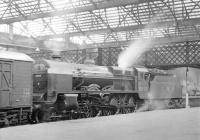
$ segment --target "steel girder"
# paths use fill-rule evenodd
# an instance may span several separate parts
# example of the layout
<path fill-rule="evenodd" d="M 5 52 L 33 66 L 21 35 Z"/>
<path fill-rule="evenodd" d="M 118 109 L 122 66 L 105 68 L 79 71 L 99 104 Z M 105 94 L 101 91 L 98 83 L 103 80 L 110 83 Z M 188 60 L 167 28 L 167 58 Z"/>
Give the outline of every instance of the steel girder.
<path fill-rule="evenodd" d="M 15 0 L 11 0 L 9 1 L 3 0 L 1 4 L 2 4 L 6 7 L 7 4 L 7 8 L 3 9 L 6 10 L 2 16 L 3 19 L 1 21 L 2 24 L 8 24 L 16 22 L 18 22 L 26 20 L 34 20 L 39 18 L 43 18 L 55 16 L 59 16 L 66 15 L 66 13 L 70 14 L 75 13 L 79 13 L 88 11 L 92 11 L 100 9 L 112 8 L 113 7 L 124 6 L 133 4 L 146 3 L 144 2 L 159 1 L 157 0 L 124 0 L 126 1 L 114 0 L 110 1 L 104 0 L 94 0 L 96 1 L 90 0 L 76 0 L 66 5 L 65 9 L 63 10 L 56 9 L 53 3 L 56 0 L 52 0 L 51 2 L 47 0 L 43 0 L 44 1 L 42 4 L 42 0 L 31 1 L 33 0 L 31 0 L 27 1 L 23 0 L 16 2 L 13 1 Z M 9 9 L 10 11 L 13 4 L 16 9 L 16 6 L 21 7 L 22 9 L 26 14 L 27 15 L 23 15 L 16 13 L 16 15 L 9 14 L 7 13 L 6 15 L 6 11 Z M 51 6 L 50 7 L 50 8 L 47 7 Z M 26 8 L 29 7 L 31 8 Z"/>
<path fill-rule="evenodd" d="M 200 4 L 199 0 L 189 0 L 185 1 L 181 0 L 108 0 L 73 0 L 71 5 L 63 2 L 57 3 L 53 0 L 22 0 L 18 1 L 10 0 L 3 0 L 0 5 L 2 5 L 0 13 L 1 17 L 0 23 L 4 24 L 20 21 L 24 25 L 26 25 L 27 30 L 34 32 L 35 36 L 41 39 L 70 37 L 70 41 L 75 41 L 77 37 L 85 41 L 86 44 L 94 44 L 103 43 L 128 41 L 136 39 L 141 36 L 146 37 L 160 38 L 189 37 L 200 36 L 199 32 L 200 28 L 199 22 L 200 16 Z M 33 30 L 34 26 L 27 26 L 31 23 L 25 20 L 35 20 L 33 22 L 38 22 L 43 23 L 43 29 Z"/>
<path fill-rule="evenodd" d="M 177 67 L 196 67 L 200 68 L 200 41 L 191 41 L 187 42 L 182 42 L 174 44 L 167 44 L 164 46 L 154 46 L 156 47 L 146 52 L 141 56 L 139 61 L 138 62 L 143 64 L 148 67 L 159 68 L 167 69 Z"/>
<path fill-rule="evenodd" d="M 135 64 L 143 65 L 150 68 L 156 68 L 167 69 L 177 67 L 184 67 L 188 66 L 193 67 L 200 67 L 200 41 L 188 41 L 184 42 L 168 43 L 160 45 L 158 44 L 154 44 L 153 47 L 142 54 Z M 120 47 L 113 47 L 90 49 L 74 50 L 66 51 L 62 51 L 60 54 L 63 61 L 75 63 L 83 63 L 86 58 L 94 59 L 97 65 L 102 65 L 109 66 L 113 65 L 117 66 L 117 62 L 119 54 L 128 46 L 122 46 Z M 51 55 L 53 55 L 53 52 L 41 52 L 43 53 L 38 53 L 30 54 L 30 56 L 36 59 L 46 58 L 51 59 Z"/>

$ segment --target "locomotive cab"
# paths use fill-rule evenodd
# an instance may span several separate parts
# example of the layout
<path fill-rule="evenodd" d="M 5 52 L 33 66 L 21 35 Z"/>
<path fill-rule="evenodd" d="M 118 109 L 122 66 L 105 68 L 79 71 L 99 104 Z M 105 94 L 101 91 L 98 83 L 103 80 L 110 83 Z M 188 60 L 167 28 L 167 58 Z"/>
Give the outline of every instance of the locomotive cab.
<path fill-rule="evenodd" d="M 35 64 L 34 66 L 33 81 L 33 101 L 43 101 L 47 100 L 47 87 L 48 83 L 47 72 L 46 68 L 44 64 L 38 63 L 40 64 Z"/>
<path fill-rule="evenodd" d="M 135 85 L 135 89 L 139 91 L 140 92 L 148 92 L 149 90 L 149 83 L 150 77 L 148 69 L 147 69 L 143 67 L 135 67 L 135 73 L 137 82 L 134 83 L 136 83 Z"/>

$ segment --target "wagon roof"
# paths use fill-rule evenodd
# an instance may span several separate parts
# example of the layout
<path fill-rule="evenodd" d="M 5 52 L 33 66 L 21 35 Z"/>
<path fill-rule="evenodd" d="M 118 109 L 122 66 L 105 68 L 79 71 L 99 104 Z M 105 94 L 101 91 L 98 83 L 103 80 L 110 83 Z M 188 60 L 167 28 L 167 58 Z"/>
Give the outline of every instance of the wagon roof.
<path fill-rule="evenodd" d="M 12 60 L 27 61 L 34 61 L 32 58 L 27 55 L 23 53 L 16 52 L 6 51 L 0 51 L 0 59 L 7 59 Z"/>

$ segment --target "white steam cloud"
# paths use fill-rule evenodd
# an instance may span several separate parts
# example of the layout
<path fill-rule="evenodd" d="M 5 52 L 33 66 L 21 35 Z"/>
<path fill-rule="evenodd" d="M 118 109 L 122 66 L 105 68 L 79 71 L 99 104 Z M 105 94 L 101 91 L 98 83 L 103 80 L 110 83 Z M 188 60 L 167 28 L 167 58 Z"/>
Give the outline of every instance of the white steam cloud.
<path fill-rule="evenodd" d="M 168 105 L 170 100 L 165 98 L 160 100 L 155 98 L 154 95 L 155 97 L 154 93 L 150 92 L 148 94 L 147 92 L 148 98 L 148 100 L 145 100 L 143 104 L 137 108 L 136 112 L 140 112 L 152 110 L 158 110 L 165 109 L 169 109 L 169 106 Z"/>
<path fill-rule="evenodd" d="M 54 41 L 49 40 L 47 41 L 45 41 L 44 44 L 46 48 L 52 51 L 54 55 L 60 55 L 60 52 L 65 50 L 64 44 L 61 42 L 60 42 L 53 40 Z"/>
<path fill-rule="evenodd" d="M 119 67 L 126 68 L 130 67 L 135 63 L 142 53 L 146 51 L 146 50 L 149 49 L 150 44 L 151 46 L 152 39 L 145 39 L 141 38 L 139 39 L 134 42 L 125 50 L 119 55 L 118 62 Z"/>
<path fill-rule="evenodd" d="M 137 60 L 141 55 L 143 53 L 147 50 L 151 48 L 152 48 L 153 45 L 152 44 L 154 40 L 155 37 L 153 35 L 156 33 L 152 30 L 159 27 L 156 27 L 155 23 L 161 19 L 161 18 L 166 19 L 170 18 L 171 17 L 167 14 L 169 13 L 159 13 L 153 17 L 150 21 L 148 25 L 142 30 L 141 31 L 139 35 L 137 40 L 133 41 L 129 46 L 129 47 L 122 52 L 121 53 L 119 56 L 118 61 L 118 66 L 124 68 L 131 67 Z"/>

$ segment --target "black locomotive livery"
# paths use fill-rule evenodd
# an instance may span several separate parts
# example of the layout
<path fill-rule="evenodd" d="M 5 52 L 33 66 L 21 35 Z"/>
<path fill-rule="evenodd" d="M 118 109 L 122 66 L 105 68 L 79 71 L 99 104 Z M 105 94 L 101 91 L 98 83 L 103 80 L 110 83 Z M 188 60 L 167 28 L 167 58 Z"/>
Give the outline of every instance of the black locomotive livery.
<path fill-rule="evenodd" d="M 147 102 L 153 105 L 158 102 L 163 104 L 161 106 L 170 108 L 176 106 L 180 106 L 182 102 L 182 95 L 180 83 L 174 75 L 161 70 L 152 69 L 148 69 L 142 66 L 134 66 L 130 68 L 124 69 L 114 66 L 99 66 L 88 64 L 79 64 L 69 63 L 52 60 L 39 60 L 35 61 L 25 54 L 2 51 L 0 54 L 0 76 L 1 80 L 0 99 L 0 125 L 18 124 L 24 121 L 37 122 L 65 119 L 74 119 L 99 116 L 110 115 L 121 113 L 129 113 L 134 111 Z"/>

